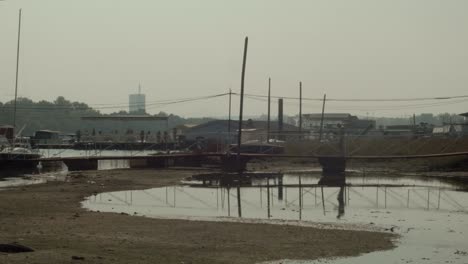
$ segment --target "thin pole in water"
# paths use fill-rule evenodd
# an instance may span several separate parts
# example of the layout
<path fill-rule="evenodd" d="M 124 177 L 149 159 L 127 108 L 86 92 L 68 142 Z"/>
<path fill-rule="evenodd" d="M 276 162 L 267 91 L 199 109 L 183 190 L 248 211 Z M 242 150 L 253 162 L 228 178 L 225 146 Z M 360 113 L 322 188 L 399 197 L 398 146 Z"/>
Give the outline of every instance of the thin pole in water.
<path fill-rule="evenodd" d="M 324 194 L 323 187 L 322 185 L 321 190 L 322 200 L 323 212 L 324 216 L 326 213 L 325 205 Z"/>
<path fill-rule="evenodd" d="M 300 133 L 299 138 L 303 137 L 302 136 L 302 82 L 299 82 L 299 135 Z"/>
<path fill-rule="evenodd" d="M 22 9 L 19 9 L 19 16 L 18 29 L 17 48 L 17 56 L 16 69 L 15 88 L 15 92 L 13 116 L 13 129 L 17 128 L 16 127 L 16 120 L 17 100 L 18 81 L 19 73 L 19 65 L 20 47 L 21 27 L 22 13 Z"/>
<path fill-rule="evenodd" d="M 409 208 L 410 196 L 410 189 L 408 189 L 407 200 L 407 208 Z"/>
<path fill-rule="evenodd" d="M 427 203 L 427 210 L 431 209 L 430 208 L 430 188 L 428 188 L 428 192 Z"/>
<path fill-rule="evenodd" d="M 267 211 L 268 217 L 269 219 L 271 214 L 270 213 L 270 189 L 269 178 L 267 178 Z"/>
<path fill-rule="evenodd" d="M 230 216 L 230 189 L 228 186 L 227 191 L 227 197 L 228 213 L 229 218 Z"/>
<path fill-rule="evenodd" d="M 317 187 L 315 187 L 314 190 L 314 205 L 317 206 L 317 195 L 316 191 Z"/>
<path fill-rule="evenodd" d="M 321 142 L 322 138 L 323 129 L 324 117 L 325 106 L 326 98 L 326 94 L 324 94 L 323 101 L 321 117 L 320 127 L 319 134 L 319 142 Z"/>
<path fill-rule="evenodd" d="M 260 206 L 262 209 L 263 205 L 262 192 L 262 187 L 261 186 L 259 187 L 260 193 Z"/>
<path fill-rule="evenodd" d="M 241 86 L 240 103 L 239 124 L 237 144 L 237 159 L 238 181 L 237 192 L 238 212 L 238 216 L 241 217 L 242 216 L 241 203 L 240 192 L 241 176 L 242 172 L 240 155 L 241 151 L 242 126 L 243 118 L 243 104 L 244 94 L 245 72 L 247 56 L 248 42 L 248 37 L 245 38 L 244 48 L 243 61 L 241 79 Z"/>
<path fill-rule="evenodd" d="M 379 199 L 378 194 L 378 187 L 376 187 L 376 206 L 378 209 L 379 202 L 379 200 L 378 197 Z"/>
<path fill-rule="evenodd" d="M 270 121 L 271 115 L 270 117 L 271 103 L 271 78 L 269 78 L 268 83 L 268 99 L 267 116 L 267 143 L 269 143 L 270 139 Z"/>
<path fill-rule="evenodd" d="M 384 203 L 386 209 L 387 207 L 387 187 L 384 187 L 384 198 L 385 202 Z"/>
<path fill-rule="evenodd" d="M 216 197 L 217 209 L 219 209 L 219 187 L 217 187 L 216 190 Z"/>
<path fill-rule="evenodd" d="M 299 220 L 302 220 L 302 190 L 301 175 L 299 175 Z"/>
<path fill-rule="evenodd" d="M 441 194 L 441 190 L 439 187 L 438 198 L 438 206 L 437 208 L 439 211 L 440 207 L 440 202 Z"/>
<path fill-rule="evenodd" d="M 233 90 L 229 89 L 229 104 L 228 117 L 229 115 L 228 122 L 228 144 L 231 144 L 231 105 L 232 91 Z"/>
<path fill-rule="evenodd" d="M 287 187 L 284 187 L 285 199 L 285 206 L 288 207 L 287 191 Z"/>

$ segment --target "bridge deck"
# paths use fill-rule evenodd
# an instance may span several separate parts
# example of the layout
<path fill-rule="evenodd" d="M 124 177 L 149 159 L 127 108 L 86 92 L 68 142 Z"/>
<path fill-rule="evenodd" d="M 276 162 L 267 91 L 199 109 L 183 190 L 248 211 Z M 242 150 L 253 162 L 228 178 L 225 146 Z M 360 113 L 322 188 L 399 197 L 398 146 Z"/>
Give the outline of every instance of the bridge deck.
<path fill-rule="evenodd" d="M 241 154 L 242 157 L 251 158 L 308 158 L 312 159 L 325 158 L 344 158 L 348 160 L 353 159 L 374 160 L 397 159 L 409 159 L 432 158 L 458 156 L 468 156 L 468 151 L 464 152 L 455 152 L 445 153 L 427 154 L 407 155 L 367 156 L 363 155 L 355 156 L 324 155 L 296 155 L 274 154 L 266 154 L 244 153 Z M 217 153 L 202 153 L 198 154 L 194 153 L 180 153 L 176 154 L 165 154 L 159 155 L 137 156 L 93 156 L 59 157 L 40 158 L 35 161 L 56 161 L 79 160 L 128 160 L 149 159 L 147 158 L 156 159 L 186 158 L 193 157 L 235 157 L 235 154 Z"/>

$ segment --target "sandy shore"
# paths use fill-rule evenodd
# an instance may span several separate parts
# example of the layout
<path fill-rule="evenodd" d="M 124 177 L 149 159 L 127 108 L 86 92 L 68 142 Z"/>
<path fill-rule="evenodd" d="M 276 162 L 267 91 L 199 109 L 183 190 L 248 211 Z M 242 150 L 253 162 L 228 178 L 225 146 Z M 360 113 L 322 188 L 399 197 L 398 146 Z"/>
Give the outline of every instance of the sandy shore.
<path fill-rule="evenodd" d="M 283 226 L 264 224 L 211 222 L 155 219 L 111 213 L 89 212 L 80 207 L 80 202 L 87 196 L 101 192 L 158 187 L 176 184 L 183 178 L 190 175 L 195 171 L 175 169 L 171 170 L 124 170 L 80 172 L 71 174 L 66 182 L 51 182 L 44 184 L 13 188 L 0 192 L 0 243 L 17 242 L 35 249 L 35 252 L 16 254 L 0 254 L 0 263 L 244 263 L 251 263 L 282 259 L 313 259 L 338 256 L 353 256 L 377 250 L 387 250 L 394 247 L 392 241 L 397 237 L 391 234 L 375 232 L 320 229 L 311 227 Z M 82 257 L 84 260 L 73 260 L 72 256 Z"/>

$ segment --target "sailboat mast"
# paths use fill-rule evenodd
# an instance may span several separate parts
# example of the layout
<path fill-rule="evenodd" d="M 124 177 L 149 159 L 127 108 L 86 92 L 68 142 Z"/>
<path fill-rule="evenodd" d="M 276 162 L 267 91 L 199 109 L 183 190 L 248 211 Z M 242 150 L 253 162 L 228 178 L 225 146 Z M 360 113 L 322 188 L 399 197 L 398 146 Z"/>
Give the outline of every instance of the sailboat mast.
<path fill-rule="evenodd" d="M 17 51 L 17 56 L 16 71 L 15 90 L 14 106 L 13 113 L 13 129 L 17 128 L 16 127 L 16 118 L 17 98 L 18 83 L 19 67 L 19 61 L 20 47 L 21 27 L 22 10 L 20 9 L 19 8 L 19 13 L 18 32 Z"/>

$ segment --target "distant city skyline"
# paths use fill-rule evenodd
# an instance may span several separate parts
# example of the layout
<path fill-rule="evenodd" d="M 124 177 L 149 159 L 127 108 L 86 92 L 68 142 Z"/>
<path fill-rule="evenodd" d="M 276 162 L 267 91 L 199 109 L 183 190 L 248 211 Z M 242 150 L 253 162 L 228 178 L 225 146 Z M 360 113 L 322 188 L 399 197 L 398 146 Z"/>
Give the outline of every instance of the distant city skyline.
<path fill-rule="evenodd" d="M 386 1 L 363 0 L 359 1 L 300 1 L 288 2 L 271 0 L 247 1 L 148 1 L 134 2 L 115 0 L 73 2 L 54 0 L 19 0 L 0 2 L 0 102 L 13 100 L 15 74 L 18 9 L 23 8 L 22 36 L 19 79 L 19 96 L 50 101 L 61 95 L 69 100 L 83 102 L 93 106 L 104 105 L 121 105 L 121 110 L 128 110 L 128 94 L 133 94 L 140 81 L 145 90 L 147 112 L 156 113 L 162 111 L 183 116 L 227 116 L 227 96 L 163 106 L 154 102 L 194 98 L 226 93 L 231 89 L 235 92 L 239 90 L 243 38 L 249 35 L 250 42 L 247 62 L 246 93 L 266 96 L 268 79 L 272 77 L 272 94 L 276 96 L 297 97 L 299 80 L 303 82 L 303 94 L 305 98 L 321 98 L 325 92 L 328 98 L 352 99 L 441 97 L 467 95 L 468 69 L 468 17 L 464 14 L 468 7 L 467 1 L 404 0 Z M 449 100 L 436 100 L 405 102 L 327 102 L 326 112 L 347 112 L 362 116 L 410 116 L 414 113 L 468 113 L 468 97 Z M 266 114 L 267 107 L 264 98 L 246 98 L 245 111 L 246 116 Z M 321 101 L 304 101 L 302 113 L 316 113 L 321 111 Z M 297 101 L 285 99 L 285 114 L 294 115 L 298 112 Z M 233 114 L 238 115 L 238 96 L 233 96 Z M 272 100 L 272 115 L 276 114 L 276 100 Z M 113 112 L 118 108 L 101 111 Z"/>

